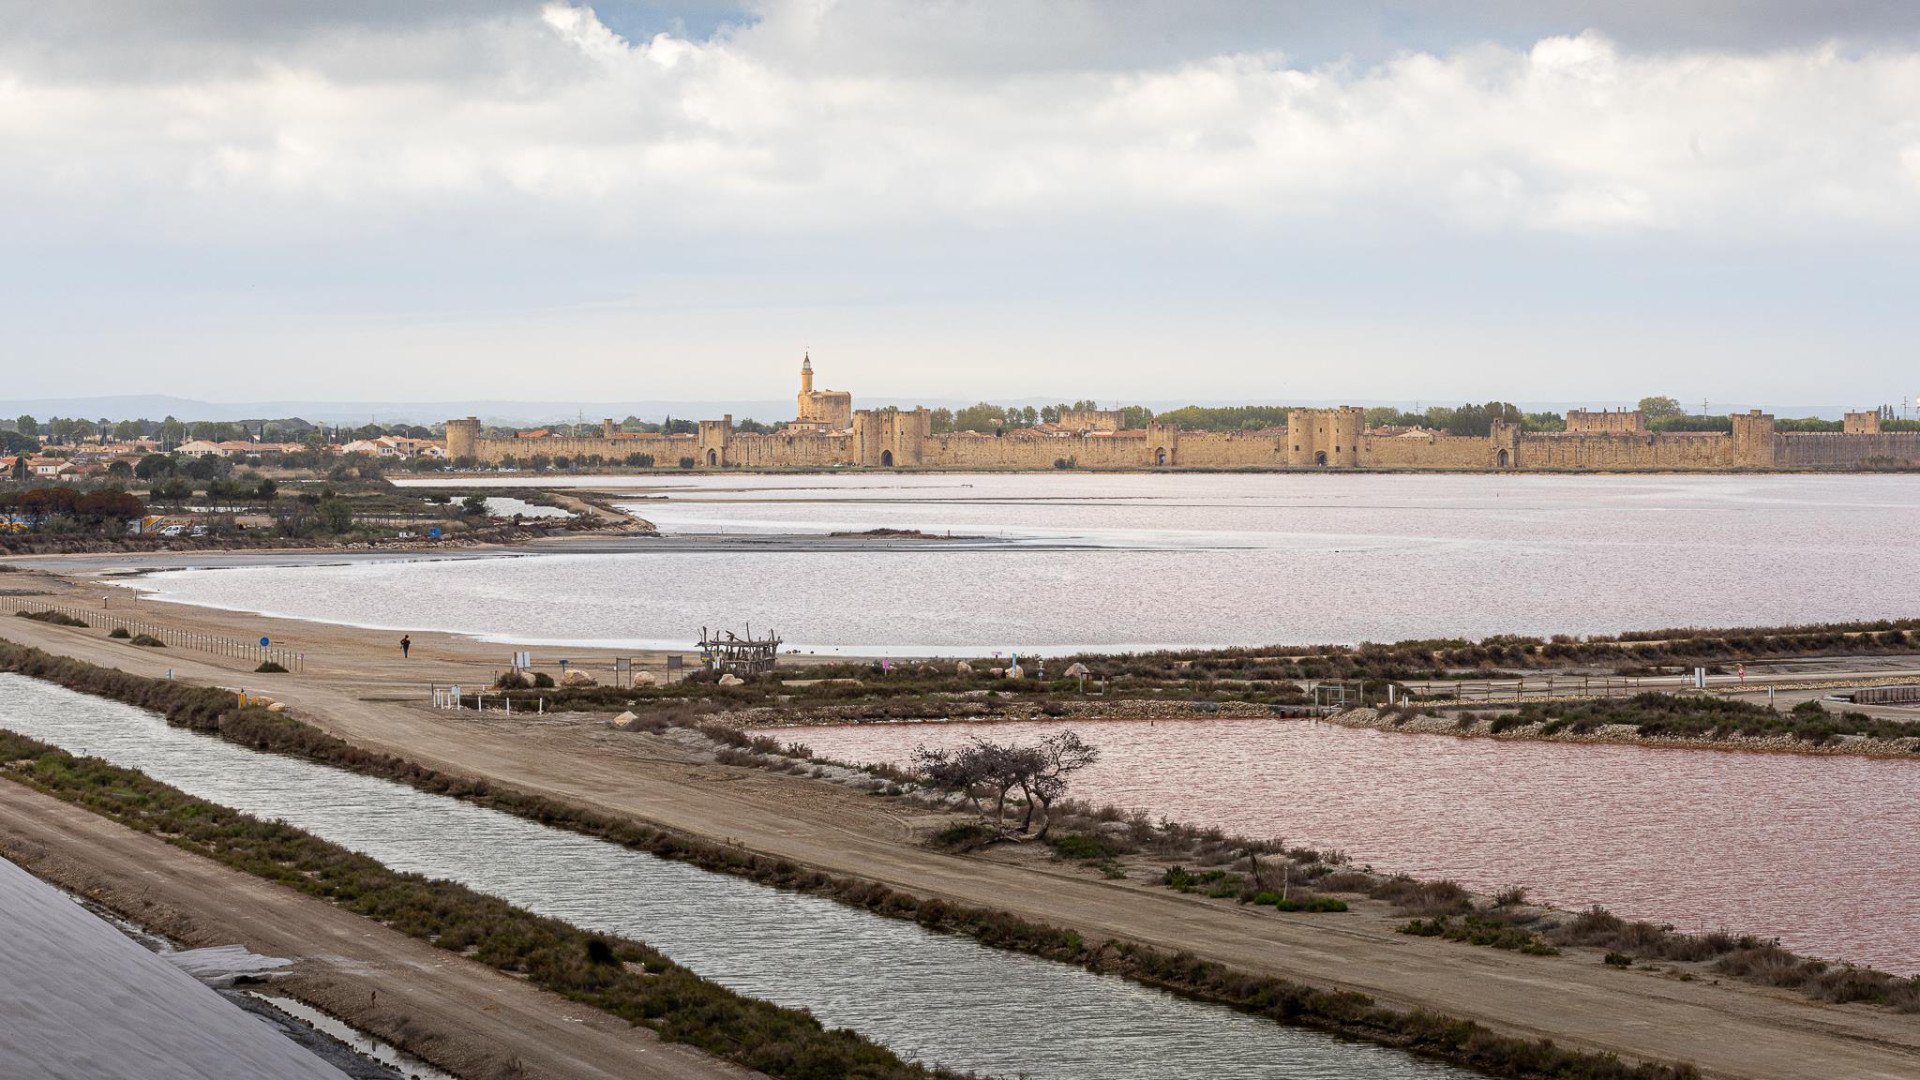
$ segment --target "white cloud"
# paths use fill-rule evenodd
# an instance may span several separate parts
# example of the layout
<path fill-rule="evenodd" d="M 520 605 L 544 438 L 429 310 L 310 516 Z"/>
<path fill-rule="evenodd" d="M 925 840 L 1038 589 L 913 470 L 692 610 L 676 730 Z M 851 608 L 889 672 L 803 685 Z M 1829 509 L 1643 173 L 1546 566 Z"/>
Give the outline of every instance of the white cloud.
<path fill-rule="evenodd" d="M 1783 23 L 1714 34 L 1645 0 L 1436 0 L 1420 9 L 1519 13 L 1401 37 L 1347 3 L 966 0 L 750 0 L 756 17 L 690 34 L 572 3 L 189 0 L 155 9 L 87 0 L 0 0 L 0 229 L 0 354 L 26 372 L 13 387 L 54 394 L 79 361 L 106 383 L 230 396 L 253 384 L 339 396 L 342 382 L 419 396 L 443 393 L 447 372 L 517 387 L 534 372 L 618 396 L 714 394 L 708 359 L 784 391 L 792 352 L 809 343 L 863 393 L 1463 397 L 1745 395 L 1757 384 L 1816 400 L 1839 377 L 1856 387 L 1902 385 L 1917 318 L 1902 291 L 1920 252 L 1920 48 L 1906 32 L 1836 39 L 1787 0 L 1765 0 Z M 1618 41 L 1549 11 L 1628 11 Z"/>
<path fill-rule="evenodd" d="M 1909 149 L 1920 132 L 1920 55 L 1906 51 L 1848 55 L 1818 45 L 1756 53 L 1627 53 L 1596 33 L 1544 39 L 1525 50 L 1483 45 L 1442 55 L 1405 52 L 1378 66 L 1297 68 L 1275 53 L 1234 54 L 1120 71 L 840 71 L 807 63 L 821 33 L 853 33 L 832 4 L 781 5 L 759 24 L 696 41 L 670 35 L 625 42 L 585 7 L 554 2 L 539 10 L 449 29 L 439 24 L 385 31 L 370 70 L 354 30 L 260 51 L 244 70 L 130 83 L 66 80 L 21 66 L 0 69 L 0 183 L 15 207 L 73 209 L 101 197 L 124 198 L 217 233 L 291 229 L 289 212 L 326 214 L 325 229 L 355 229 L 353 213 L 534 212 L 604 228 L 644 219 L 687 227 L 813 232 L 945 222 L 977 227 L 1200 210 L 1257 224 L 1361 217 L 1496 230 L 1602 233 L 1648 230 L 1712 236 L 1836 229 L 1910 230 L 1920 222 Z"/>

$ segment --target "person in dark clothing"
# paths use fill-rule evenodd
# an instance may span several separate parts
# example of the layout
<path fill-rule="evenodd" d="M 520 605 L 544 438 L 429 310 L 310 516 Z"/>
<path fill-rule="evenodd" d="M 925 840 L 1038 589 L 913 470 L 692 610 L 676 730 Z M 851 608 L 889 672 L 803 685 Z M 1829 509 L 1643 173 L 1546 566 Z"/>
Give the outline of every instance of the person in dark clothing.
<path fill-rule="evenodd" d="M 410 637 L 404 635 L 400 642 L 400 646 L 403 655 L 403 659 L 409 657 L 411 644 Z"/>

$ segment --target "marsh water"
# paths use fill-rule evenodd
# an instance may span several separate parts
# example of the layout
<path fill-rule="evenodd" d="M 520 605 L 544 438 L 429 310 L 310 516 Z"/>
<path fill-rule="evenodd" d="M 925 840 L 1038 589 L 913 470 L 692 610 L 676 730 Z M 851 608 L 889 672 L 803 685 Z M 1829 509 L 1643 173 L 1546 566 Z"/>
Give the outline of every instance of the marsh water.
<path fill-rule="evenodd" d="M 1566 908 L 1601 903 L 1617 913 L 1696 930 L 1728 929 L 1779 937 L 1791 948 L 1827 959 L 1865 963 L 1902 974 L 1920 973 L 1920 846 L 1920 761 L 1493 740 L 1358 730 L 1300 720 L 1206 719 L 1077 723 L 1072 727 L 1102 750 L 1102 760 L 1074 782 L 1077 797 L 1245 835 L 1340 850 L 1358 861 L 1423 877 L 1449 877 L 1488 893 L 1516 883 Z M 905 763 L 916 745 L 952 745 L 977 733 L 1001 741 L 1030 741 L 1062 726 L 1056 723 L 953 723 L 810 728 L 778 732 L 836 760 Z"/>
<path fill-rule="evenodd" d="M 820 899 L 781 892 L 399 785 L 240 747 L 168 726 L 153 714 L 14 675 L 0 674 L 0 727 L 129 767 L 198 796 L 266 818 L 277 818 L 402 869 L 453 880 L 578 926 L 646 941 L 700 974 L 740 992 L 811 1011 L 828 1026 L 849 1026 L 911 1058 L 999 1076 L 1139 1080 L 1230 1075 L 1292 1080 L 1421 1080 L 1472 1075 L 1393 1051 L 1345 1042 L 1062 965 L 1002 952 Z"/>
<path fill-rule="evenodd" d="M 443 630 L 523 643 L 687 648 L 703 625 L 775 627 L 794 649 L 862 655 L 938 655 L 1324 643 L 1795 623 L 1915 615 L 1920 564 L 1920 477 L 1901 476 L 1075 475 L 838 475 L 591 479 L 587 485 L 628 490 L 625 505 L 672 535 L 721 533 L 734 538 L 894 529 L 986 539 L 986 543 L 939 540 L 821 551 L 735 543 L 724 550 L 631 551 L 492 559 L 386 561 L 168 572 L 145 579 L 164 599 L 400 630 Z"/>

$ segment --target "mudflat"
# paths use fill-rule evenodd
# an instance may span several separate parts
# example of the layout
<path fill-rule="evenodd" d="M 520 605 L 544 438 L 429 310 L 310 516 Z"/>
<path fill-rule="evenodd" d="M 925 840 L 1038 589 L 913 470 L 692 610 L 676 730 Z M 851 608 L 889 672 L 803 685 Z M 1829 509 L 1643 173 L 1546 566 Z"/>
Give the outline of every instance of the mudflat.
<path fill-rule="evenodd" d="M 1394 933 L 1388 920 L 1273 915 L 1053 866 L 933 852 L 918 842 L 929 822 L 911 809 L 806 778 L 712 764 L 657 738 L 611 730 L 601 722 L 437 711 L 423 707 L 428 681 L 477 683 L 506 648 L 443 635 L 415 634 L 413 658 L 402 660 L 390 634 L 262 619 L 249 615 L 142 602 L 145 618 L 246 638 L 266 632 L 307 642 L 308 667 L 301 676 L 251 676 L 244 662 L 185 651 L 146 652 L 107 640 L 101 632 L 0 618 L 0 637 L 149 676 L 171 671 L 191 682 L 259 689 L 286 703 L 297 717 L 356 744 L 461 775 L 480 777 L 916 894 L 1005 911 L 1081 932 L 1187 952 L 1243 970 L 1367 993 L 1383 1003 L 1475 1020 L 1498 1031 L 1631 1058 L 1695 1063 L 1706 1076 L 1769 1080 L 1821 1076 L 1892 1078 L 1920 1075 L 1920 1024 L 1872 1007 L 1826 1005 L 1787 991 L 1613 969 L 1580 956 L 1534 957 Z M 37 583 L 65 593 L 68 587 L 31 574 Z"/>

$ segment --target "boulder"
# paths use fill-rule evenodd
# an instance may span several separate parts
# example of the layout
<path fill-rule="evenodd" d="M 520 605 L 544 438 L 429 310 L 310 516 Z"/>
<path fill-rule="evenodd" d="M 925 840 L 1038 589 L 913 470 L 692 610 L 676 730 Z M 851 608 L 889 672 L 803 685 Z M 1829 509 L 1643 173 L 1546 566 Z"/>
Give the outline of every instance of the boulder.
<path fill-rule="evenodd" d="M 1083 663 L 1076 662 L 1064 671 L 1064 677 L 1073 678 L 1082 678 L 1092 675 L 1090 669 Z"/>
<path fill-rule="evenodd" d="M 657 681 L 656 677 L 650 672 L 640 671 L 632 673 L 632 685 L 637 686 L 651 686 L 656 685 Z"/>
<path fill-rule="evenodd" d="M 726 673 L 721 675 L 718 681 L 718 685 L 723 686 L 738 686 L 744 684 L 744 680 L 730 673 Z"/>
<path fill-rule="evenodd" d="M 1006 669 L 1005 678 L 1017 680 L 1025 677 L 1024 669 L 1018 664 L 1015 664 Z"/>
<path fill-rule="evenodd" d="M 598 684 L 593 676 L 582 670 L 576 669 L 569 669 L 560 680 L 563 687 L 590 687 Z"/>
<path fill-rule="evenodd" d="M 287 707 L 284 703 L 278 702 L 274 702 L 266 706 L 267 710 L 271 713 L 286 713 Z"/>
<path fill-rule="evenodd" d="M 964 660 L 956 664 L 956 675 L 971 675 L 974 671 L 973 667 Z"/>
<path fill-rule="evenodd" d="M 624 711 L 613 719 L 612 724 L 617 729 L 625 730 L 631 728 L 638 718 L 632 711 Z"/>

